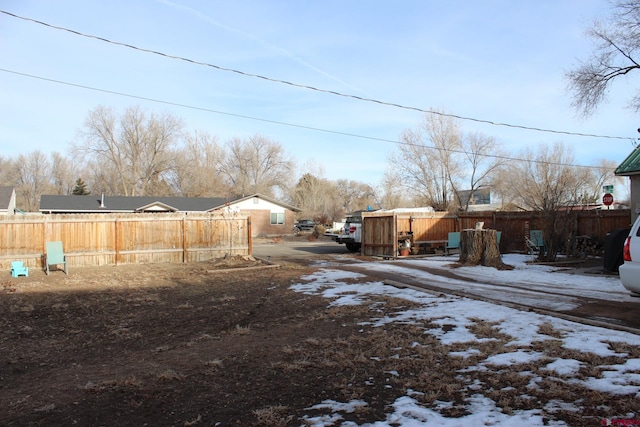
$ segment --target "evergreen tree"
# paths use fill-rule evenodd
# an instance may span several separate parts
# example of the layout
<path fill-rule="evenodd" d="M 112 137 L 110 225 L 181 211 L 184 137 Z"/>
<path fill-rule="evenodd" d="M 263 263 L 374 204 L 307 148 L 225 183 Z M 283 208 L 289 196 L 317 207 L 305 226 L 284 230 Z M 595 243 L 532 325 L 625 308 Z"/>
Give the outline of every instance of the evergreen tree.
<path fill-rule="evenodd" d="M 75 183 L 75 185 L 72 191 L 73 196 L 74 195 L 86 195 L 90 194 L 90 192 L 87 188 L 85 183 L 84 182 L 81 178 L 78 178 Z"/>

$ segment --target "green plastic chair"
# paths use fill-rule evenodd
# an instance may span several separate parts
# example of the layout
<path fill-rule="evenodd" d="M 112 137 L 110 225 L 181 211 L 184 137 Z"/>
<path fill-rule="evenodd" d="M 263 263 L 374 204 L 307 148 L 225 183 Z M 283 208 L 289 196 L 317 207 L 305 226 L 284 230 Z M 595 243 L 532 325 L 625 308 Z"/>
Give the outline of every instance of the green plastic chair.
<path fill-rule="evenodd" d="M 56 241 L 52 242 L 46 242 L 45 267 L 45 271 L 48 276 L 50 270 L 50 266 L 54 265 L 58 265 L 62 264 L 64 273 L 68 275 L 68 268 L 66 258 L 63 251 L 62 241 Z"/>
<path fill-rule="evenodd" d="M 529 247 L 529 252 L 531 253 L 536 252 L 540 252 L 544 253 L 545 249 L 545 244 L 543 238 L 543 234 L 542 230 L 530 230 L 530 235 L 527 244 Z"/>
<path fill-rule="evenodd" d="M 28 277 L 28 267 L 24 266 L 23 262 L 21 261 L 12 261 L 11 264 L 11 273 L 12 277 L 24 276 Z"/>
<path fill-rule="evenodd" d="M 445 251 L 448 256 L 450 249 L 460 249 L 460 232 L 449 232 L 448 235 L 448 240 L 447 244 L 445 248 Z"/>

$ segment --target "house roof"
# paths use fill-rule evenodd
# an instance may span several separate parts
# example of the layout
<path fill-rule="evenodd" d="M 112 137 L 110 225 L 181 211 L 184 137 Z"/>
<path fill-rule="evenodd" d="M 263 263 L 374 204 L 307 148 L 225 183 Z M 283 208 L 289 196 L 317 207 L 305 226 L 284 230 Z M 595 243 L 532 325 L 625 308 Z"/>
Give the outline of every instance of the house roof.
<path fill-rule="evenodd" d="M 8 186 L 0 186 L 0 210 L 7 210 L 11 208 L 10 204 L 11 204 L 12 197 L 14 192 L 14 187 Z"/>
<path fill-rule="evenodd" d="M 40 199 L 40 211 L 46 213 L 101 213 L 124 212 L 168 212 L 203 212 L 212 211 L 233 204 L 256 197 L 284 207 L 289 210 L 300 211 L 298 208 L 278 201 L 270 197 L 258 194 L 253 195 L 230 201 L 225 198 L 197 198 L 150 196 L 120 196 L 80 195 L 42 195 Z"/>
<path fill-rule="evenodd" d="M 640 174 L 640 146 L 635 148 L 633 152 L 617 167 L 615 171 L 615 175 L 626 176 Z"/>
<path fill-rule="evenodd" d="M 197 198 L 175 197 L 145 196 L 136 197 L 126 196 L 72 195 L 42 195 L 40 201 L 40 211 L 50 213 L 81 213 L 160 211 L 171 211 L 204 212 L 225 205 L 227 198 Z"/>
<path fill-rule="evenodd" d="M 296 212 L 300 212 L 303 210 L 292 205 L 287 204 L 270 197 L 258 193 L 248 196 L 239 198 L 232 201 L 231 203 L 236 203 L 251 199 L 257 197 L 264 200 L 281 206 L 289 210 Z"/>

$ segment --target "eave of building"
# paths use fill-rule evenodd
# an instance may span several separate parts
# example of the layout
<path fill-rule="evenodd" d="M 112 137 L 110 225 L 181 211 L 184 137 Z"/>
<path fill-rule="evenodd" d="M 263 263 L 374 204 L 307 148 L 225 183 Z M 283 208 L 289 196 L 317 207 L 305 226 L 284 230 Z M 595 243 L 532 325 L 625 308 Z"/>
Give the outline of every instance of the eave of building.
<path fill-rule="evenodd" d="M 177 212 L 179 209 L 164 203 L 160 202 L 156 202 L 149 204 L 136 208 L 134 212 L 142 212 L 146 211 L 155 212 L 166 212 L 168 211 L 173 212 Z"/>
<path fill-rule="evenodd" d="M 615 171 L 615 175 L 620 176 L 625 176 L 640 175 L 640 147 L 636 147 L 632 153 L 617 167 Z"/>

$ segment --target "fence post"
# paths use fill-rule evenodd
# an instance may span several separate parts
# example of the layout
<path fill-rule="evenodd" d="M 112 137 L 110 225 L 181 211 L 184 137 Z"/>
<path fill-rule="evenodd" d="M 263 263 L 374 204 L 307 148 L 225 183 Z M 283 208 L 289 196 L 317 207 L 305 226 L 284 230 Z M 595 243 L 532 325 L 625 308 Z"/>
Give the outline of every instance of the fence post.
<path fill-rule="evenodd" d="M 116 267 L 118 265 L 119 253 L 119 240 L 118 219 L 116 216 L 114 219 L 114 233 L 115 259 L 115 263 Z"/>
<path fill-rule="evenodd" d="M 252 234 L 251 221 L 251 217 L 250 214 L 247 218 L 247 229 L 248 255 L 252 257 Z"/>
<path fill-rule="evenodd" d="M 44 268 L 46 267 L 45 262 L 46 264 L 46 254 L 45 256 L 46 251 L 45 246 L 46 248 L 47 236 L 48 222 L 49 216 L 45 214 L 42 229 L 43 237 L 41 251 L 42 255 L 43 254 L 41 258 L 42 267 Z"/>
<path fill-rule="evenodd" d="M 187 214 L 183 215 L 182 224 L 182 230 L 183 250 L 183 263 L 187 263 L 187 251 L 188 247 L 187 240 L 187 236 L 186 229 L 187 231 L 186 220 L 186 215 Z"/>
<path fill-rule="evenodd" d="M 393 245 L 392 254 L 395 259 L 398 255 L 398 239 L 397 214 L 394 210 L 392 218 L 393 226 Z M 361 242 L 363 237 L 362 233 L 364 230 L 361 229 Z"/>

